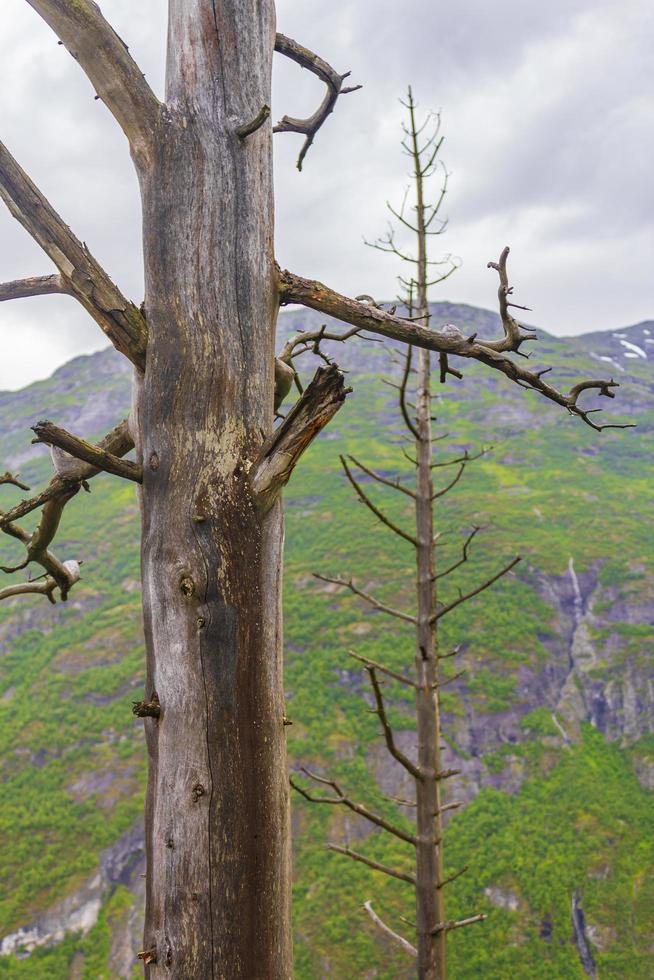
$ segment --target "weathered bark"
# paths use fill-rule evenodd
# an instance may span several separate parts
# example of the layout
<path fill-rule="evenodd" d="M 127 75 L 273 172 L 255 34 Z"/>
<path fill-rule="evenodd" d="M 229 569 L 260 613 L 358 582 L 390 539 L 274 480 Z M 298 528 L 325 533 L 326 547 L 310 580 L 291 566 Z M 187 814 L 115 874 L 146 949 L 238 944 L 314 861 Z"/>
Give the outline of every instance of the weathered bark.
<path fill-rule="evenodd" d="M 186 978 L 286 978 L 291 976 L 289 833 L 281 653 L 281 571 L 283 528 L 278 500 L 263 517 L 256 506 L 248 472 L 272 427 L 277 286 L 273 254 L 271 127 L 267 122 L 244 140 L 236 131 L 269 102 L 275 27 L 273 0 L 170 0 L 166 108 L 161 117 L 152 164 L 141 172 L 149 356 L 137 414 L 144 465 L 142 565 L 148 674 L 145 699 L 158 695 L 161 716 L 145 720 L 150 765 L 146 811 L 147 868 L 144 952 L 156 950 L 146 967 L 146 976 Z"/>

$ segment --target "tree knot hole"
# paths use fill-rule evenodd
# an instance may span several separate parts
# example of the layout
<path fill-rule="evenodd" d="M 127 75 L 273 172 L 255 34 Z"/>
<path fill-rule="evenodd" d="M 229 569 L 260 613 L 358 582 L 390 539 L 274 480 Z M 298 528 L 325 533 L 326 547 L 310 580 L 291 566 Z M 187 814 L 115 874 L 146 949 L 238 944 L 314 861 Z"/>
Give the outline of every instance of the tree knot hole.
<path fill-rule="evenodd" d="M 159 458 L 157 453 L 153 451 L 150 455 L 149 460 L 149 465 L 151 470 L 156 471 L 159 467 Z"/>
<path fill-rule="evenodd" d="M 196 802 L 203 796 L 204 796 L 206 791 L 204 786 L 200 783 L 198 783 L 193 787 L 192 794 L 194 802 Z"/>
<path fill-rule="evenodd" d="M 192 597 L 195 591 L 195 585 L 194 581 L 191 576 L 186 575 L 181 578 L 179 585 L 182 594 L 188 598 Z"/>

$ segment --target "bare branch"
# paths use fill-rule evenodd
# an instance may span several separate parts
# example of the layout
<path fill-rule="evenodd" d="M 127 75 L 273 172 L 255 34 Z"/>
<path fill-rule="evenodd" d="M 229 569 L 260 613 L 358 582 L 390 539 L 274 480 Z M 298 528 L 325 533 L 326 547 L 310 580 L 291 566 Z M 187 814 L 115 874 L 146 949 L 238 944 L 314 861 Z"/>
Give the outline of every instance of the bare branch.
<path fill-rule="evenodd" d="M 322 357 L 327 363 L 331 363 L 329 359 L 320 349 L 320 345 L 323 340 L 327 341 L 344 342 L 352 337 L 360 334 L 361 330 L 356 327 L 342 333 L 336 333 L 327 331 L 326 325 L 322 325 L 317 331 L 302 331 L 290 338 L 285 344 L 277 359 L 290 366 L 294 357 L 310 351 L 314 354 Z M 375 341 L 379 338 L 368 338 Z"/>
<path fill-rule="evenodd" d="M 455 562 L 442 572 L 438 573 L 433 576 L 433 581 L 436 581 L 449 575 L 467 561 L 469 556 L 469 548 L 474 538 L 481 529 L 481 527 L 475 525 L 464 543 L 462 551 L 462 556 L 459 560 Z M 449 654 L 446 656 L 450 656 L 453 654 Z M 458 653 L 458 647 L 456 651 Z"/>
<path fill-rule="evenodd" d="M 474 461 L 482 457 L 491 451 L 492 447 L 484 448 L 478 453 L 473 456 L 470 455 L 466 449 L 463 456 L 451 459 L 446 461 L 433 463 L 430 464 L 430 469 L 435 469 Z"/>
<path fill-rule="evenodd" d="M 151 154 L 155 127 L 161 105 L 147 83 L 143 74 L 130 55 L 127 46 L 102 16 L 99 6 L 91 0 L 28 0 L 29 4 L 49 25 L 89 78 L 98 96 L 105 104 L 116 119 L 129 141 L 133 157 L 142 164 L 148 162 Z"/>
<path fill-rule="evenodd" d="M 363 86 L 359 85 L 343 88 L 343 83 L 351 72 L 340 75 L 327 63 L 317 55 L 285 35 L 277 33 L 275 44 L 275 50 L 317 75 L 328 87 L 322 103 L 312 116 L 305 119 L 293 118 L 285 115 L 273 129 L 273 132 L 292 132 L 304 134 L 306 138 L 297 161 L 297 167 L 301 172 L 304 159 L 318 131 L 334 108 L 339 95 L 355 91 Z"/>
<path fill-rule="evenodd" d="M 98 469 L 141 484 L 144 476 L 142 466 L 114 455 L 99 447 L 95 446 L 48 421 L 40 421 L 32 428 L 37 437 L 34 441 L 57 447 L 77 459 L 85 462 Z"/>
<path fill-rule="evenodd" d="M 342 578 L 335 578 L 321 575 L 317 573 L 313 573 L 314 577 L 327 583 L 339 585 L 349 589 L 354 594 L 363 599 L 376 609 L 407 622 L 415 624 L 417 621 L 415 616 L 403 612 L 380 602 L 373 596 L 357 587 L 352 580 L 346 580 Z"/>
<path fill-rule="evenodd" d="M 373 479 L 380 483 L 393 489 L 397 490 L 414 499 L 416 496 L 415 492 L 410 489 L 405 487 L 397 480 L 393 480 L 386 478 L 367 467 L 359 461 L 352 455 L 348 453 L 348 458 L 360 469 Z"/>
<path fill-rule="evenodd" d="M 78 240 L 34 184 L 13 158 L 4 145 L 0 143 L 0 194 L 12 214 L 42 248 L 59 269 L 64 290 L 75 297 L 99 325 L 115 347 L 131 360 L 140 371 L 144 370 L 147 329 L 144 317 L 140 310 L 123 296 L 83 243 Z M 81 6 L 86 6 L 88 0 L 82 0 Z"/>
<path fill-rule="evenodd" d="M 70 290 L 61 275 L 56 274 L 16 280 L 0 284 L 0 302 L 15 299 L 25 298 L 35 296 L 55 294 L 69 294 Z"/>
<path fill-rule="evenodd" d="M 4 474 L 0 474 L 0 485 L 12 485 L 25 491 L 29 491 L 30 487 L 17 479 L 18 474 L 11 474 L 8 470 Z"/>
<path fill-rule="evenodd" d="M 378 520 L 395 533 L 411 544 L 415 547 L 417 546 L 417 540 L 411 535 L 406 532 L 387 517 L 369 498 L 353 475 L 344 456 L 340 455 L 340 460 L 348 480 L 355 490 L 360 501 L 376 516 Z"/>
<path fill-rule="evenodd" d="M 326 848 L 330 850 L 348 857 L 357 862 L 362 863 L 382 873 L 406 882 L 414 886 L 417 883 L 415 877 L 395 870 L 385 865 L 375 861 L 347 847 L 344 847 L 327 842 Z"/>
<path fill-rule="evenodd" d="M 416 683 L 412 680 L 404 675 L 389 668 L 369 658 L 361 656 L 355 652 L 350 650 L 348 655 L 360 662 L 367 668 L 372 667 L 405 685 L 415 688 L 417 687 Z"/>
<path fill-rule="evenodd" d="M 431 500 L 433 501 L 447 494 L 459 481 L 465 469 L 466 463 L 462 462 L 456 475 L 450 483 L 440 490 L 432 493 Z"/>
<path fill-rule="evenodd" d="M 453 801 L 453 802 L 440 806 L 438 812 L 441 813 L 448 811 L 454 810 L 460 808 L 463 804 L 459 801 Z"/>
<path fill-rule="evenodd" d="M 446 885 L 454 881 L 460 877 L 464 874 L 469 870 L 468 866 L 465 866 L 457 872 L 449 876 L 438 883 L 437 888 L 440 889 L 444 888 Z"/>
<path fill-rule="evenodd" d="M 23 583 L 5 587 L 0 590 L 0 601 L 22 595 L 45 595 L 51 603 L 55 604 L 54 593 L 57 587 L 57 583 L 55 579 L 48 575 L 43 581 Z"/>
<path fill-rule="evenodd" d="M 440 379 L 440 383 L 444 385 L 448 374 L 453 376 L 460 380 L 464 377 L 461 372 L 453 368 L 449 365 L 448 356 L 446 353 L 439 353 Z"/>
<path fill-rule="evenodd" d="M 341 407 L 351 388 L 345 388 L 343 377 L 336 365 L 325 368 L 319 368 L 310 384 L 298 400 L 283 422 L 264 445 L 257 460 L 253 463 L 250 475 L 251 486 L 263 513 L 267 512 L 279 495 L 283 487 L 287 483 L 296 464 L 304 451 Z"/>
<path fill-rule="evenodd" d="M 71 560 L 62 563 L 48 549 L 58 527 L 63 508 L 69 499 L 77 492 L 76 488 L 47 503 L 44 508 L 39 525 L 33 535 L 14 522 L 7 522 L 7 515 L 0 511 L 1 527 L 6 534 L 20 541 L 26 547 L 26 559 L 17 566 L 0 568 L 3 573 L 12 573 L 26 567 L 32 561 L 40 564 L 45 571 L 47 588 L 33 589 L 24 587 L 35 583 L 29 582 L 19 586 L 11 586 L 2 591 L 2 598 L 17 594 L 44 593 L 54 604 L 53 589 L 58 587 L 63 601 L 67 600 L 68 590 L 80 579 L 79 563 Z M 50 582 L 55 584 L 50 588 Z"/>
<path fill-rule="evenodd" d="M 70 491 L 73 487 L 78 489 L 80 484 L 101 472 L 95 467 L 87 463 L 79 462 L 68 468 L 66 477 L 56 475 L 44 490 L 34 497 L 23 501 L 0 517 L 0 529 L 6 528 L 10 523 L 43 506 L 46 502 Z M 130 434 L 127 421 L 123 421 L 98 443 L 98 447 L 116 456 L 123 456 L 135 446 Z"/>
<path fill-rule="evenodd" d="M 449 612 L 458 606 L 484 591 L 505 575 L 522 559 L 519 555 L 497 573 L 489 579 L 468 593 L 460 595 L 456 600 L 440 608 L 431 618 L 430 623 L 436 622 Z"/>
<path fill-rule="evenodd" d="M 432 930 L 432 934 L 435 935 L 444 931 L 450 931 L 483 921 L 488 917 L 484 914 L 480 914 L 461 920 L 452 920 L 437 924 Z"/>
<path fill-rule="evenodd" d="M 590 419 L 589 414 L 577 405 L 578 385 L 566 395 L 542 380 L 542 372 L 529 371 L 516 363 L 503 353 L 494 349 L 493 342 L 476 341 L 476 335 L 465 337 L 456 327 L 439 331 L 427 328 L 378 308 L 341 295 L 319 282 L 305 279 L 287 271 L 280 271 L 280 300 L 282 304 L 297 303 L 322 312 L 371 332 L 426 349 L 476 360 L 501 373 L 517 384 L 534 391 L 565 408 L 597 431 L 607 428 L 628 428 L 631 424 L 598 425 Z M 584 382 L 585 388 L 597 388 L 603 396 L 611 397 L 610 389 L 618 386 L 613 380 Z M 506 339 L 497 342 L 504 349 Z"/>
<path fill-rule="evenodd" d="M 496 351 L 518 351 L 520 346 L 524 341 L 537 339 L 536 333 L 532 331 L 522 332 L 521 327 L 508 311 L 509 306 L 516 306 L 508 302 L 508 297 L 513 293 L 513 287 L 509 286 L 506 264 L 510 249 L 507 245 L 503 250 L 500 256 L 499 262 L 488 262 L 487 267 L 498 271 L 500 282 L 498 290 L 498 297 L 500 309 L 500 314 L 505 333 L 503 340 L 497 341 L 482 341 L 483 346 Z M 528 307 L 519 307 L 524 310 Z"/>
<path fill-rule="evenodd" d="M 336 781 L 319 776 L 302 766 L 301 771 L 309 778 L 320 784 L 325 785 L 332 789 L 336 796 L 320 797 L 315 797 L 294 781 L 291 776 L 290 780 L 291 786 L 309 802 L 333 805 L 342 805 L 395 836 L 416 847 L 417 838 L 392 824 L 384 818 L 373 812 L 363 805 L 355 802 L 345 795 Z"/>
<path fill-rule="evenodd" d="M 399 934 L 395 932 L 388 926 L 382 920 L 373 909 L 370 901 L 366 901 L 363 907 L 377 927 L 401 945 L 403 949 L 413 957 L 417 957 L 418 953 L 415 947 Z"/>
<path fill-rule="evenodd" d="M 392 729 L 387 716 L 380 686 L 373 666 L 366 666 L 375 699 L 375 710 L 381 723 L 387 748 L 390 755 L 417 779 L 421 778 L 421 770 L 402 752 L 397 747 L 395 743 Z"/>

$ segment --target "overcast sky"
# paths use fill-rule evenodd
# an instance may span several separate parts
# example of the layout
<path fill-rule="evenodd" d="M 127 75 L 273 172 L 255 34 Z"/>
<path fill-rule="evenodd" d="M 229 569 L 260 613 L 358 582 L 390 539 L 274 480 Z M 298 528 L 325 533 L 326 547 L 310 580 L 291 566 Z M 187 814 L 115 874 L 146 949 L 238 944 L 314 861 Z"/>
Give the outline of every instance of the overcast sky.
<path fill-rule="evenodd" d="M 451 175 L 446 207 L 451 227 L 435 248 L 461 256 L 463 267 L 431 296 L 493 308 L 497 281 L 485 265 L 507 244 L 512 245 L 511 276 L 518 300 L 532 307 L 531 321 L 558 335 L 618 327 L 654 317 L 653 179 L 654 119 L 652 56 L 654 5 L 648 0 L 460 0 L 457 4 L 415 0 L 278 0 L 278 29 L 308 46 L 365 87 L 342 99 L 315 141 L 301 174 L 294 168 L 301 137 L 288 134 L 275 135 L 277 254 L 280 264 L 352 295 L 363 293 L 392 298 L 398 268 L 390 258 L 365 247 L 362 240 L 384 232 L 386 199 L 400 201 L 408 162 L 399 151 L 401 109 L 398 100 L 410 82 L 423 109 L 442 109 L 445 159 Z M 132 300 L 143 299 L 137 186 L 123 136 L 73 59 L 24 0 L 3 0 L 0 9 L 0 138 Z M 15 388 L 42 377 L 73 356 L 105 346 L 104 336 L 72 298 L 44 297 L 0 304 L 0 388 Z M 162 93 L 166 0 L 104 0 L 101 6 L 158 93 Z M 0 280 L 52 272 L 49 260 L 4 209 L 0 213 Z M 297 66 L 276 55 L 273 116 L 310 114 L 322 97 L 321 83 Z"/>

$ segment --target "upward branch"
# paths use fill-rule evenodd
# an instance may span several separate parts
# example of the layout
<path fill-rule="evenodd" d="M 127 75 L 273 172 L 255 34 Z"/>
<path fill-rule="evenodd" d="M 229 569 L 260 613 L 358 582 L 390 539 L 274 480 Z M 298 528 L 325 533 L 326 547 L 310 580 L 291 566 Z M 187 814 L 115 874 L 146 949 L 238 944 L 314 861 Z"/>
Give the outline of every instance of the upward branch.
<path fill-rule="evenodd" d="M 135 161 L 142 164 L 148 160 L 151 154 L 155 125 L 161 105 L 147 83 L 143 74 L 129 53 L 127 46 L 103 17 L 99 7 L 93 0 L 27 0 L 31 7 L 45 20 L 89 78 L 97 94 L 114 116 L 128 139 Z"/>
<path fill-rule="evenodd" d="M 0 143 L 0 194 L 12 215 L 19 221 L 59 269 L 60 276 L 56 278 L 57 291 L 71 293 L 96 321 L 115 347 L 129 358 L 140 371 L 144 369 L 147 331 L 144 317 L 137 307 L 125 298 L 83 243 L 79 241 L 40 191 L 18 164 L 4 145 Z M 21 293 L 16 289 L 13 294 L 17 296 Z"/>

